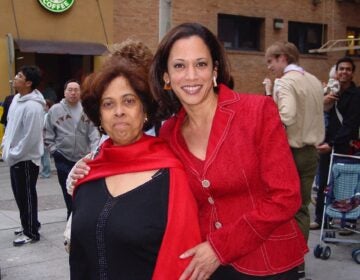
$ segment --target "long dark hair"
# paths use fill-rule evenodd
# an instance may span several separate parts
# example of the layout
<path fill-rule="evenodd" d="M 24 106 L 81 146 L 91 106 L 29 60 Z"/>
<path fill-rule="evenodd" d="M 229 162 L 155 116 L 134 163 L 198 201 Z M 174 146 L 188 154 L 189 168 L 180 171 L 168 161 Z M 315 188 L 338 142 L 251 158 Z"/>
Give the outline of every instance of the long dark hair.
<path fill-rule="evenodd" d="M 159 113 L 161 118 L 165 119 L 171 116 L 172 114 L 177 113 L 181 106 L 179 101 L 175 94 L 170 91 L 164 90 L 164 84 L 163 77 L 164 73 L 168 71 L 167 64 L 170 52 L 175 42 L 181 39 L 193 36 L 197 36 L 201 38 L 208 48 L 210 52 L 214 67 L 217 67 L 217 82 L 228 85 L 230 80 L 230 66 L 225 53 L 223 46 L 212 32 L 204 26 L 198 23 L 184 23 L 175 27 L 168 32 L 162 40 L 159 45 L 151 66 L 149 76 L 151 89 L 155 99 L 156 99 L 159 104 Z"/>

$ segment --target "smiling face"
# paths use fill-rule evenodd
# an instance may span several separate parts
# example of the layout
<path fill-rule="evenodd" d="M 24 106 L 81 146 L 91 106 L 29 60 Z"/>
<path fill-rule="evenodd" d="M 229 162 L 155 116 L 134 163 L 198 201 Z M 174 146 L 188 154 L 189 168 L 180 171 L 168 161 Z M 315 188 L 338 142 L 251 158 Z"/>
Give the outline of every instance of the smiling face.
<path fill-rule="evenodd" d="M 191 37 L 180 39 L 173 44 L 167 63 L 167 67 L 168 71 L 164 73 L 163 78 L 166 84 L 170 83 L 171 87 L 183 106 L 192 106 L 197 105 L 211 98 L 215 98 L 215 93 L 213 87 L 213 77 L 217 75 L 217 71 L 214 67 L 210 52 L 207 46 L 201 38 L 197 36 L 191 36 Z"/>
<path fill-rule="evenodd" d="M 340 62 L 338 66 L 336 72 L 337 79 L 339 80 L 340 84 L 350 84 L 353 79 L 353 67 L 351 63 L 349 62 Z"/>
<path fill-rule="evenodd" d="M 112 140 L 115 145 L 127 145 L 135 142 L 140 139 L 143 133 L 142 131 L 145 119 L 145 115 L 142 103 L 140 99 L 129 83 L 127 79 L 121 76 L 119 76 L 112 80 L 104 92 L 101 99 L 100 106 L 101 125 Z"/>

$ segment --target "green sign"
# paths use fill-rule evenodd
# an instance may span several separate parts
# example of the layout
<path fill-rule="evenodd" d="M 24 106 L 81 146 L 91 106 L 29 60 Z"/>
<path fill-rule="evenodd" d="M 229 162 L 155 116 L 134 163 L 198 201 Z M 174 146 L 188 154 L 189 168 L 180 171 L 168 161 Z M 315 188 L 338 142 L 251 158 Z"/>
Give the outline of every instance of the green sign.
<path fill-rule="evenodd" d="M 73 5 L 75 0 L 38 0 L 41 5 L 46 9 L 50 11 L 55 13 L 59 13 L 63 12 L 67 10 Z"/>

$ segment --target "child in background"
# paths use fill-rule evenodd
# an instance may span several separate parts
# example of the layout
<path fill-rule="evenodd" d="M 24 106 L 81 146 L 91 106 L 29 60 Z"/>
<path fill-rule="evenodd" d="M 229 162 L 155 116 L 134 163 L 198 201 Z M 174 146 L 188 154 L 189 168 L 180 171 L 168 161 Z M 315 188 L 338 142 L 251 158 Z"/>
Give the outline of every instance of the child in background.
<path fill-rule="evenodd" d="M 340 90 L 340 84 L 338 80 L 337 81 L 336 70 L 336 65 L 333 65 L 329 73 L 329 79 L 327 83 L 324 87 L 324 94 L 325 96 L 330 93 L 332 93 L 337 96 Z M 328 114 L 325 112 L 327 112 L 331 109 L 334 104 L 335 103 L 326 103 L 325 101 L 324 105 L 324 109 L 325 115 L 324 114 L 325 120 L 325 127 L 326 129 L 328 118 Z"/>
<path fill-rule="evenodd" d="M 50 153 L 44 144 L 44 153 L 42 157 L 41 158 L 41 169 L 39 174 L 40 178 L 50 178 L 51 176 L 51 168 Z M 54 104 L 52 100 L 48 99 L 46 99 L 46 103 L 44 120 L 44 124 L 45 124 L 48 112 L 48 111 L 53 104 Z"/>

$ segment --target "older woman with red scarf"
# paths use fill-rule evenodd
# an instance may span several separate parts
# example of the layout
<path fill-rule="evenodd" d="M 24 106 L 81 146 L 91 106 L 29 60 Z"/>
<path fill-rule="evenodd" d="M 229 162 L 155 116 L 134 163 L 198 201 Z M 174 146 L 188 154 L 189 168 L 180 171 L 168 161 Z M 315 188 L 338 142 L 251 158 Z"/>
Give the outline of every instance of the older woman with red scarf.
<path fill-rule="evenodd" d="M 192 260 L 179 279 L 201 280 L 205 279 L 220 280 L 299 280 L 298 266 L 304 262 L 304 255 L 308 250 L 305 240 L 294 218 L 301 202 L 299 178 L 276 106 L 272 100 L 266 97 L 247 94 L 239 94 L 228 87 L 230 79 L 230 68 L 222 45 L 210 30 L 198 23 L 185 23 L 175 27 L 166 34 L 159 45 L 150 70 L 150 77 L 152 92 L 158 102 L 164 119 L 169 118 L 160 129 L 160 136 L 168 142 L 171 148 L 184 164 L 188 179 L 199 208 L 199 217 L 202 242 L 195 246 L 187 248 L 179 257 Z M 72 178 L 77 179 L 86 173 L 79 168 Z"/>
<path fill-rule="evenodd" d="M 120 48 L 121 54 L 115 54 L 102 70 L 92 76 L 91 80 L 87 82 L 83 91 L 82 102 L 85 112 L 102 133 L 106 133 L 110 137 L 101 146 L 95 159 L 87 163 L 91 169 L 88 176 L 78 181 L 74 190 L 74 200 L 72 222 L 70 261 L 71 279 L 178 279 L 190 261 L 178 258 L 182 252 L 200 242 L 200 237 L 196 204 L 188 185 L 187 178 L 182 165 L 164 141 L 158 138 L 144 135 L 143 131 L 153 124 L 156 106 L 151 96 L 147 79 L 148 69 L 151 53 L 141 42 L 126 41 Z"/>

